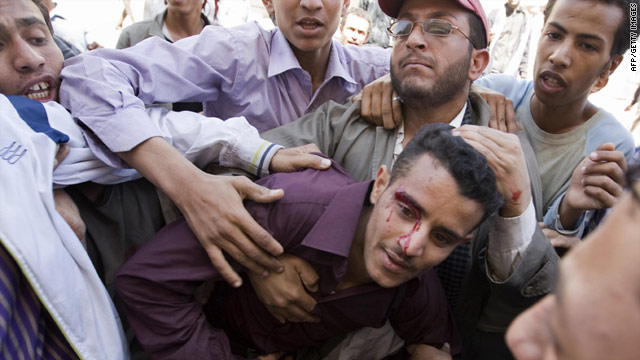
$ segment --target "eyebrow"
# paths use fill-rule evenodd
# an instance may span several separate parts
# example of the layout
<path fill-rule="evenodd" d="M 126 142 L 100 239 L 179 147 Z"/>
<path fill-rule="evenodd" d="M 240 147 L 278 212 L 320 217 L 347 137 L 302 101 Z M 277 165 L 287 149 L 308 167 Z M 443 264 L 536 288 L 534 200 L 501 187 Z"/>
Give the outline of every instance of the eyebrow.
<path fill-rule="evenodd" d="M 599 36 L 594 34 L 584 33 L 581 33 L 577 34 L 578 39 L 579 38 L 585 38 L 600 41 L 604 43 L 605 39 Z M 549 22 L 549 25 L 553 26 L 565 34 L 569 33 L 568 32 L 567 29 L 563 27 L 563 26 L 556 22 Z"/>
<path fill-rule="evenodd" d="M 404 191 L 399 191 L 402 193 L 398 193 L 396 190 L 395 196 L 398 201 L 406 202 L 410 206 L 420 213 L 423 214 L 427 214 L 426 210 L 412 197 Z M 449 228 L 440 226 L 439 230 L 443 231 L 459 240 L 463 239 L 464 236 L 458 234 Z"/>

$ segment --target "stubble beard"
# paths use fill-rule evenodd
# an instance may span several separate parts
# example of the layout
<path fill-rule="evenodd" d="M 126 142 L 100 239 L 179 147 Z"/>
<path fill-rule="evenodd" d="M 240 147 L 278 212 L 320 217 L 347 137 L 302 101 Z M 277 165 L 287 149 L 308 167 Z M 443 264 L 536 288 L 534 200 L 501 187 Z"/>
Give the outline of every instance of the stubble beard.
<path fill-rule="evenodd" d="M 430 86 L 416 83 L 415 81 L 405 81 L 399 78 L 396 65 L 391 65 L 391 79 L 393 88 L 407 106 L 411 108 L 436 108 L 445 104 L 453 99 L 460 91 L 464 91 L 470 66 L 470 58 L 470 54 L 452 63 L 445 68 L 435 80 L 434 84 Z"/>

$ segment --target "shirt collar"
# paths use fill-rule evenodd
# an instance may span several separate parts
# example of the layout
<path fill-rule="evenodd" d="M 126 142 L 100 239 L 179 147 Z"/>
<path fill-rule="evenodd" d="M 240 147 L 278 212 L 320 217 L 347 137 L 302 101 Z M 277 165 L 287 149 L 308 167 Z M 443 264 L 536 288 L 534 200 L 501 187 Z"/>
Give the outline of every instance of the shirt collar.
<path fill-rule="evenodd" d="M 280 30 L 276 27 L 271 42 L 271 51 L 269 56 L 268 77 L 272 77 L 293 69 L 301 69 L 301 67 L 287 40 Z"/>
<path fill-rule="evenodd" d="M 371 181 L 366 181 L 350 184 L 337 191 L 335 195 L 321 216 L 301 243 L 305 247 L 346 258 L 348 257 L 352 242 L 356 232 L 363 207 L 370 187 Z"/>
<path fill-rule="evenodd" d="M 268 77 L 272 77 L 293 69 L 302 69 L 298 61 L 293 52 L 289 43 L 281 31 L 276 28 L 271 41 L 271 50 L 268 68 Z M 339 43 L 336 41 L 332 41 L 326 73 L 325 77 L 325 81 L 334 77 L 339 77 L 350 83 L 357 84 L 346 68 L 342 63 L 338 52 L 345 49 L 338 49 Z"/>

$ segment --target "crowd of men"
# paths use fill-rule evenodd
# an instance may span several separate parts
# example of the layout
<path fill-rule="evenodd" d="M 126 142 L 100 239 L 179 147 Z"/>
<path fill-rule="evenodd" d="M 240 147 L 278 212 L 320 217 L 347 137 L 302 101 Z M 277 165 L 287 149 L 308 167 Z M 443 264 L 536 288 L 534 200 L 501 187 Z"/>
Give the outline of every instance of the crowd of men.
<path fill-rule="evenodd" d="M 522 80 L 522 72 L 494 71 L 493 52 L 516 49 L 513 35 L 496 37 L 479 0 L 377 0 L 377 8 L 392 20 L 387 30 L 392 49 L 365 45 L 373 19 L 366 11 L 349 9 L 350 0 L 262 0 L 277 26 L 269 31 L 252 22 L 233 27 L 208 25 L 201 0 L 170 1 L 157 17 L 124 32 L 123 50 L 91 47 L 65 61 L 51 22 L 50 0 L 0 0 L 0 200 L 0 357 L 10 359 L 384 359 L 636 359 L 640 357 L 640 283 L 639 252 L 640 168 L 631 135 L 609 112 L 588 102 L 589 95 L 605 87 L 633 40 L 629 9 L 637 9 L 637 0 L 551 0 L 547 3 L 531 80 Z M 526 26 L 510 18 L 519 4 L 508 2 L 504 24 Z M 182 104 L 200 104 L 198 111 L 183 110 Z M 332 39 L 338 27 L 344 36 Z"/>

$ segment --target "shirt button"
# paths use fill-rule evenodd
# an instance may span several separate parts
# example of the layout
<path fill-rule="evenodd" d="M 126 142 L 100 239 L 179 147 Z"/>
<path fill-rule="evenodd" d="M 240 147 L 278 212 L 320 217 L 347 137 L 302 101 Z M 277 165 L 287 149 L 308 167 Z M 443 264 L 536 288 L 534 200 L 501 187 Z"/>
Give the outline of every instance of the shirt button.
<path fill-rule="evenodd" d="M 533 286 L 527 286 L 524 290 L 524 291 L 526 295 L 530 295 L 532 294 L 534 290 Z"/>
<path fill-rule="evenodd" d="M 334 293 L 335 295 L 335 290 L 334 290 L 329 293 L 333 295 Z"/>

